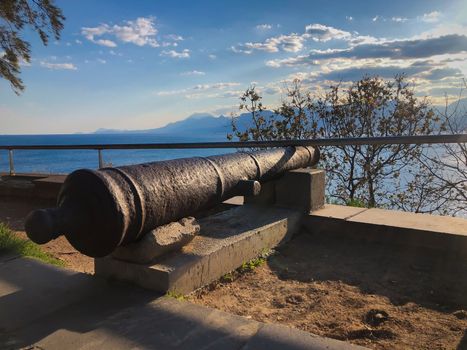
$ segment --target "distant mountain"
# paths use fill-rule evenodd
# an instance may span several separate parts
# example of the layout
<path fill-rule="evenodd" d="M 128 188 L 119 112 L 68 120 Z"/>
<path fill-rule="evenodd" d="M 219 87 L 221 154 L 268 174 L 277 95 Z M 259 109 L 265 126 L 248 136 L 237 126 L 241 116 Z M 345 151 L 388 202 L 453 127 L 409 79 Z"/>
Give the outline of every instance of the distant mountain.
<path fill-rule="evenodd" d="M 163 134 L 185 136 L 220 136 L 225 137 L 227 134 L 232 132 L 231 122 L 231 118 L 221 115 L 217 117 L 208 113 L 197 113 L 191 115 L 185 119 L 171 123 L 159 128 L 140 130 L 128 130 L 106 129 L 102 128 L 95 131 L 94 134 L 120 134 L 124 133 L 143 134 Z M 465 118 L 465 112 L 467 109 L 467 99 L 463 99 L 458 102 L 448 105 L 448 112 L 452 112 L 457 105 L 458 113 L 456 119 L 459 125 L 462 125 L 462 129 L 467 129 L 467 118 Z M 251 113 L 243 113 L 237 119 L 237 124 L 241 130 L 245 129 L 252 126 Z M 272 116 L 272 111 L 267 110 L 262 113 L 264 117 Z M 441 111 L 445 108 L 442 106 L 434 106 Z"/>
<path fill-rule="evenodd" d="M 442 115 L 447 114 L 450 118 L 450 122 L 455 128 L 459 133 L 467 133 L 467 98 L 464 98 L 457 101 L 450 103 L 446 108 L 446 105 L 435 105 L 433 106 L 435 110 Z M 444 118 L 441 119 L 437 124 L 439 127 L 444 120 Z"/>
<path fill-rule="evenodd" d="M 148 134 L 174 134 L 182 136 L 209 135 L 218 135 L 222 134 L 224 136 L 232 132 L 231 122 L 231 118 L 221 115 L 217 117 L 206 113 L 196 113 L 182 120 L 170 123 L 165 126 L 159 128 L 140 130 L 127 130 L 109 129 L 101 128 L 95 131 L 94 134 L 115 134 L 130 133 L 139 134 L 143 133 Z M 251 113 L 245 113 L 238 116 L 237 123 L 242 129 L 251 126 Z M 263 116 L 269 116 L 273 113 L 270 111 L 263 111 Z"/>

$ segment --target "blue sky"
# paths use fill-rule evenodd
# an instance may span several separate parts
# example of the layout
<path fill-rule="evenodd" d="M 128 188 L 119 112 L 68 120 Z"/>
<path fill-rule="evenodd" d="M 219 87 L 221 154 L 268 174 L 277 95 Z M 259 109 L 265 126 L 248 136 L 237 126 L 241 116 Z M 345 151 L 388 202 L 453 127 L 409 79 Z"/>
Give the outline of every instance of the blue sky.
<path fill-rule="evenodd" d="M 17 97 L 5 81 L 0 81 L 0 134 L 24 134 L 90 132 L 98 128 L 141 129 L 158 127 L 196 113 L 229 114 L 238 106 L 238 97 L 250 84 L 255 84 L 264 96 L 265 105 L 272 107 L 279 103 L 285 87 L 295 78 L 301 78 L 305 84 L 318 93 L 335 81 L 350 81 L 358 79 L 364 74 L 377 74 L 388 78 L 397 73 L 406 72 L 420 94 L 439 102 L 445 92 L 454 97 L 467 73 L 467 2 L 463 1 L 299 1 L 145 1 L 61 0 L 56 2 L 67 17 L 61 40 L 43 48 L 35 33 L 25 32 L 23 36 L 32 43 L 32 61 L 21 68 L 26 91 Z"/>

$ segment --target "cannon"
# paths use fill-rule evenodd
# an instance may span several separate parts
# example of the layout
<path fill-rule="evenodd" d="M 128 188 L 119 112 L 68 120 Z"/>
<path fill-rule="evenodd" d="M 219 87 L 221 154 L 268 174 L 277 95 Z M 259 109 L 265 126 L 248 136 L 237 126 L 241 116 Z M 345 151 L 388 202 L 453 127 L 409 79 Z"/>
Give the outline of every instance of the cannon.
<path fill-rule="evenodd" d="M 158 227 L 215 206 L 228 198 L 239 195 L 249 196 L 259 194 L 261 183 L 276 178 L 286 171 L 315 165 L 319 159 L 319 150 L 314 147 L 304 147 L 298 146 L 247 152 L 239 152 L 215 156 L 186 158 L 127 166 L 103 168 L 98 170 L 80 169 L 68 175 L 59 193 L 56 208 L 41 209 L 31 212 L 26 219 L 25 228 L 29 238 L 39 244 L 43 244 L 62 235 L 80 252 L 91 257 L 101 257 L 110 254 L 119 246 L 137 241 L 146 233 Z"/>

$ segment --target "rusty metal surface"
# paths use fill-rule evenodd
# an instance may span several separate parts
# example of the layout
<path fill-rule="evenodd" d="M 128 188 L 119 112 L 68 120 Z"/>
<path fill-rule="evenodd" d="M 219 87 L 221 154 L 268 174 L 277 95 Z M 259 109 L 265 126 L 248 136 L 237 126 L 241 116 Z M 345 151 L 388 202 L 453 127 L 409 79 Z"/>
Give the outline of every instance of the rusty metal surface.
<path fill-rule="evenodd" d="M 279 176 L 289 170 L 311 166 L 319 161 L 319 151 L 314 147 L 288 147 L 252 152 L 243 152 L 207 157 L 197 157 L 95 170 L 82 169 L 69 174 L 59 194 L 57 208 L 39 210 L 30 213 L 26 221 L 26 230 L 29 238 L 38 243 L 44 243 L 63 234 L 77 250 L 89 256 L 98 257 L 110 254 L 116 247 L 139 239 L 142 235 L 156 227 L 194 214 L 198 211 L 210 208 L 226 199 L 236 195 L 249 195 L 257 193 L 260 185 L 254 181 L 264 182 Z"/>

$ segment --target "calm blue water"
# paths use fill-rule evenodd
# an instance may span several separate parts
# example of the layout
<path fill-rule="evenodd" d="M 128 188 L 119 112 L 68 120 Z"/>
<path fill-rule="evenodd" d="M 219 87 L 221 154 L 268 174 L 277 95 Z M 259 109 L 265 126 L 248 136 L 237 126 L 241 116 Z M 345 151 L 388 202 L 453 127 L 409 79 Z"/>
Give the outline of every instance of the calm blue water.
<path fill-rule="evenodd" d="M 154 143 L 201 142 L 226 141 L 225 135 L 217 135 L 194 137 L 179 137 L 172 135 L 134 134 L 73 134 L 69 135 L 0 135 L 0 145 L 47 145 L 56 144 L 61 145 L 84 144 Z M 94 150 L 14 150 L 14 163 L 16 172 L 59 173 L 67 173 L 80 168 L 98 168 L 98 153 Z M 195 156 L 205 156 L 224 153 L 235 152 L 235 149 L 195 149 L 191 150 L 103 150 L 103 157 L 105 164 L 115 166 Z M 0 149 L 0 172 L 9 172 L 8 152 Z"/>

